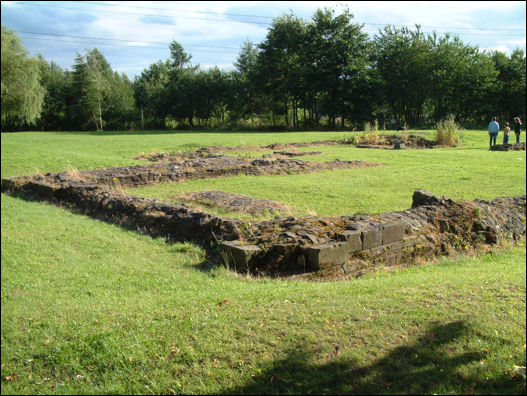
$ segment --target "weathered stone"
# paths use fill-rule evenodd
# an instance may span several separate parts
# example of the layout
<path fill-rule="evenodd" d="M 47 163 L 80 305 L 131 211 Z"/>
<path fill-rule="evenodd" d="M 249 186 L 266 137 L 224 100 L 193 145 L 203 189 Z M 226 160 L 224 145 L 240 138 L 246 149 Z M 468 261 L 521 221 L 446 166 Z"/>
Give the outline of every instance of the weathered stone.
<path fill-rule="evenodd" d="M 393 266 L 399 263 L 397 261 L 397 256 L 396 254 L 392 254 L 385 257 L 384 262 L 387 266 Z"/>
<path fill-rule="evenodd" d="M 440 197 L 433 194 L 425 190 L 417 190 L 413 192 L 412 203 L 412 209 L 420 206 L 429 205 L 439 205 L 447 203 L 453 203 L 454 201 L 447 197 Z"/>
<path fill-rule="evenodd" d="M 354 273 L 361 269 L 361 264 L 364 263 L 360 260 L 354 260 L 347 263 L 342 266 L 343 270 L 346 275 Z"/>
<path fill-rule="evenodd" d="M 414 209 L 371 216 L 364 215 L 321 218 L 312 216 L 281 218 L 258 223 L 253 223 L 219 217 L 185 205 L 171 205 L 151 199 L 126 196 L 111 188 L 114 176 L 123 184 L 136 184 L 136 171 L 145 176 L 142 183 L 166 181 L 171 172 L 180 172 L 171 176 L 170 180 L 180 180 L 184 173 L 191 177 L 203 177 L 236 174 L 242 169 L 249 174 L 268 174 L 264 166 L 249 167 L 230 157 L 202 158 L 189 169 L 171 164 L 131 167 L 106 170 L 80 172 L 82 177 L 60 174 L 39 175 L 8 179 L 2 183 L 2 190 L 20 191 L 28 196 L 55 202 L 87 214 L 158 236 L 161 235 L 171 241 L 191 240 L 209 247 L 216 240 L 230 241 L 241 240 L 230 245 L 225 241 L 221 250 L 232 265 L 262 274 L 290 274 L 301 271 L 316 271 L 320 274 L 331 274 L 358 271 L 378 263 L 410 262 L 417 257 L 430 257 L 450 251 L 455 247 L 473 247 L 480 243 L 496 243 L 503 237 L 521 238 L 525 233 L 525 196 L 495 199 L 491 201 L 457 202 L 422 191 L 414 194 Z M 297 160 L 287 164 L 283 161 L 267 161 L 268 166 L 296 166 L 301 170 L 307 163 Z M 350 255 L 361 265 L 348 264 Z M 228 168 L 206 168 L 213 163 Z M 397 222 L 408 226 L 408 236 Z M 305 239 L 295 238 L 295 234 Z M 309 248 L 308 242 L 315 244 Z"/>
<path fill-rule="evenodd" d="M 337 234 L 337 238 L 341 241 L 346 241 L 349 245 L 349 251 L 350 253 L 362 250 L 362 245 L 361 232 L 359 231 L 345 231 Z"/>
<path fill-rule="evenodd" d="M 349 259 L 349 244 L 346 242 L 335 242 L 335 243 L 320 245 L 314 245 L 307 249 L 306 253 L 308 262 L 312 268 L 321 269 L 345 264 Z"/>
<path fill-rule="evenodd" d="M 263 251 L 258 246 L 252 245 L 246 245 L 238 241 L 226 241 L 221 243 L 222 255 L 223 259 L 227 265 L 232 266 L 235 268 L 243 268 L 250 269 L 249 263 L 251 259 Z"/>
<path fill-rule="evenodd" d="M 519 143 L 513 143 L 509 144 L 497 145 L 490 147 L 491 152 L 492 151 L 517 151 L 526 150 L 526 142 L 523 142 Z"/>
<path fill-rule="evenodd" d="M 304 238 L 309 240 L 310 242 L 314 244 L 318 244 L 319 242 L 318 238 L 304 231 L 298 231 L 297 234 L 298 235 Z"/>
<path fill-rule="evenodd" d="M 394 149 L 406 149 L 406 145 L 404 143 L 400 142 L 395 142 L 394 145 Z"/>
<path fill-rule="evenodd" d="M 382 244 L 382 229 L 379 225 L 378 227 L 371 227 L 361 231 L 362 247 L 363 250 L 378 246 Z"/>
<path fill-rule="evenodd" d="M 406 226 L 403 222 L 396 222 L 392 223 L 383 224 L 382 229 L 382 244 L 384 245 L 399 241 L 403 239 L 405 234 Z"/>

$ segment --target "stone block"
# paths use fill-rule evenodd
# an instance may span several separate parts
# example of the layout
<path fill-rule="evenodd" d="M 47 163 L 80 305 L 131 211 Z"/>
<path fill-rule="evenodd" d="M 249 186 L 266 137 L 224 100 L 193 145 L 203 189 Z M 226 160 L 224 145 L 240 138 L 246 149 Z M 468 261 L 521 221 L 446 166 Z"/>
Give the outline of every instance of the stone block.
<path fill-rule="evenodd" d="M 352 274 L 352 273 L 356 272 L 361 269 L 361 264 L 362 264 L 361 260 L 353 260 L 343 266 L 343 270 L 346 275 Z"/>
<path fill-rule="evenodd" d="M 255 245 L 245 245 L 239 241 L 224 241 L 221 245 L 222 252 L 222 256 L 227 265 L 232 266 L 236 268 L 244 268 L 249 269 L 249 263 L 252 258 L 259 254 L 262 250 L 261 248 Z"/>
<path fill-rule="evenodd" d="M 334 243 L 319 245 L 314 245 L 308 248 L 306 252 L 306 257 L 309 264 L 314 270 L 329 268 L 335 266 L 340 266 L 347 263 L 349 259 L 349 244 L 346 242 L 336 242 Z"/>
<path fill-rule="evenodd" d="M 337 234 L 337 237 L 340 241 L 347 242 L 349 246 L 349 251 L 350 253 L 362 250 L 362 245 L 361 232 L 359 231 L 344 231 L 344 232 Z"/>
<path fill-rule="evenodd" d="M 389 266 L 393 266 L 397 264 L 397 255 L 395 254 L 391 254 L 387 256 L 386 255 L 385 261 L 384 259 L 385 265 Z"/>
<path fill-rule="evenodd" d="M 387 223 L 382 226 L 382 244 L 385 245 L 395 242 L 403 240 L 405 234 L 406 226 L 403 222 L 395 222 L 391 223 Z"/>
<path fill-rule="evenodd" d="M 374 227 L 370 227 L 361 231 L 362 246 L 362 250 L 364 250 L 379 246 L 382 244 L 382 229 L 379 225 Z"/>

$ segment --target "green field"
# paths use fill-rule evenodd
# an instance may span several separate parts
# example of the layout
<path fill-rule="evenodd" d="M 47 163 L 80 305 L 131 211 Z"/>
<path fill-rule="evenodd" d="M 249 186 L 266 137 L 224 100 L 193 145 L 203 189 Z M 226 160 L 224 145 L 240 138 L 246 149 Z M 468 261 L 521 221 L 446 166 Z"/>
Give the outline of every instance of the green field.
<path fill-rule="evenodd" d="M 53 206 L 2 194 L 1 335 L 1 394 L 105 394 L 112 393 L 155 394 L 248 394 L 437 393 L 525 394 L 526 295 L 525 240 L 518 245 L 508 243 L 479 254 L 439 260 L 404 270 L 383 270 L 346 282 L 311 282 L 245 277 L 219 267 L 202 266 L 206 258 L 203 249 L 191 244 L 170 244 Z M 279 201 L 294 207 L 297 214 L 337 215 L 391 211 L 410 208 L 412 191 L 420 188 L 460 200 L 526 194 L 525 152 L 489 152 L 486 131 L 465 131 L 462 148 L 392 151 L 333 146 L 305 148 L 322 151 L 323 155 L 301 158 L 320 162 L 334 159 L 379 162 L 385 166 L 299 175 L 252 177 L 243 176 L 146 187 L 133 190 L 133 194 L 166 199 L 180 192 L 216 189 Z M 2 133 L 1 177 L 77 169 L 81 170 L 146 163 L 130 159 L 142 153 L 184 151 L 212 145 L 240 146 L 344 138 L 351 133 L 286 133 L 138 132 Z"/>

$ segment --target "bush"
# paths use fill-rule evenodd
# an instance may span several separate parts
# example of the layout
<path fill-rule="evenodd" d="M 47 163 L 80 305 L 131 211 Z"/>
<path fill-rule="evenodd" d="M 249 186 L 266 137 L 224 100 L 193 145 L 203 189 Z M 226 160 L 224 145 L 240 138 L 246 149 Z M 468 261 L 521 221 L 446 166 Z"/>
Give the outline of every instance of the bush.
<path fill-rule="evenodd" d="M 360 141 L 361 143 L 376 144 L 382 144 L 385 140 L 384 136 L 381 136 L 380 133 L 378 121 L 375 118 L 373 127 L 368 121 L 364 125 L 364 131 L 361 137 Z"/>
<path fill-rule="evenodd" d="M 436 128 L 436 140 L 439 144 L 453 147 L 461 144 L 461 139 L 462 135 L 460 125 L 456 124 L 453 117 L 447 118 L 449 119 L 439 121 Z"/>

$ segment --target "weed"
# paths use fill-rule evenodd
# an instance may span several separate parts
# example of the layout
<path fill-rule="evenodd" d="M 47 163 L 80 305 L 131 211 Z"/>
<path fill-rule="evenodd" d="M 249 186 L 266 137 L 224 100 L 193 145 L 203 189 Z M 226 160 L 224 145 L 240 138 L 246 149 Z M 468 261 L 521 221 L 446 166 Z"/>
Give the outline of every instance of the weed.
<path fill-rule="evenodd" d="M 80 174 L 79 170 L 75 168 L 70 165 L 67 165 L 66 168 L 67 169 L 66 172 L 70 178 L 71 178 L 75 180 L 82 180 L 81 174 Z"/>
<path fill-rule="evenodd" d="M 376 145 L 381 144 L 385 142 L 385 137 L 380 134 L 379 125 L 377 119 L 374 119 L 373 127 L 368 121 L 364 125 L 364 131 L 360 139 L 360 143 L 364 143 Z"/>
<path fill-rule="evenodd" d="M 453 115 L 451 117 L 445 120 L 439 121 L 436 127 L 436 140 L 439 144 L 453 147 L 461 145 L 462 132 L 460 126 L 456 124 Z"/>
<path fill-rule="evenodd" d="M 118 178 L 116 177 L 112 177 L 112 183 L 111 188 L 116 191 L 121 193 L 123 192 L 121 184 Z"/>

